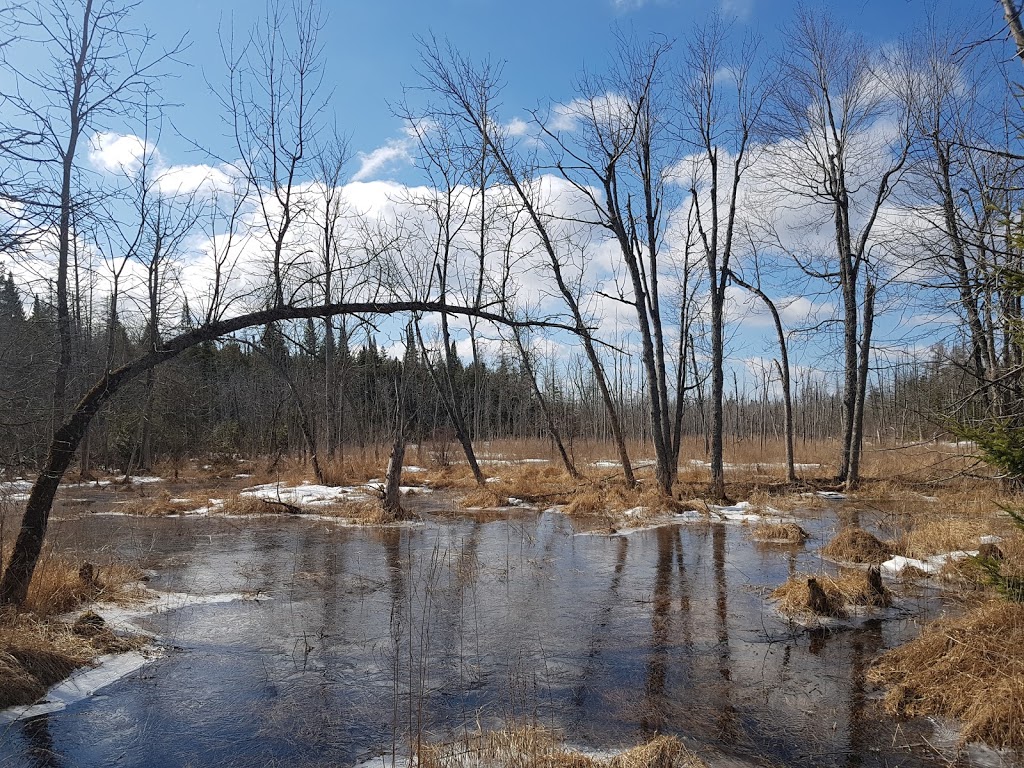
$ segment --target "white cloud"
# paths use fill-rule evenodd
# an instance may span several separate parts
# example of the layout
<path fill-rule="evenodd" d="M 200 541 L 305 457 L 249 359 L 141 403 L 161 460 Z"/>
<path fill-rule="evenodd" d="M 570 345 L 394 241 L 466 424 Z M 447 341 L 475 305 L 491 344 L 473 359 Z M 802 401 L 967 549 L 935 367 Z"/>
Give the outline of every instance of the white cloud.
<path fill-rule="evenodd" d="M 141 137 L 110 132 L 97 132 L 90 136 L 88 154 L 89 162 L 98 170 L 110 173 L 133 173 L 139 170 L 148 153 L 152 159 L 157 157 L 155 148 L 149 145 Z"/>
<path fill-rule="evenodd" d="M 232 178 L 228 170 L 223 167 L 204 164 L 170 166 L 159 171 L 155 181 L 157 190 L 167 196 L 184 195 L 200 192 L 211 194 L 232 189 Z"/>
<path fill-rule="evenodd" d="M 577 128 L 577 121 L 597 124 L 604 130 L 628 130 L 633 121 L 633 106 L 627 98 L 617 93 L 609 92 L 590 98 L 579 98 L 567 103 L 554 105 L 546 123 L 546 129 L 553 131 L 571 132 Z"/>
<path fill-rule="evenodd" d="M 516 117 L 511 119 L 504 127 L 508 135 L 514 137 L 518 137 L 526 135 L 529 133 L 529 124 L 520 118 Z"/>
<path fill-rule="evenodd" d="M 413 160 L 411 152 L 411 141 L 407 139 L 393 139 L 368 153 L 359 153 L 360 167 L 352 177 L 352 181 L 366 181 L 386 170 L 395 166 L 411 164 Z"/>

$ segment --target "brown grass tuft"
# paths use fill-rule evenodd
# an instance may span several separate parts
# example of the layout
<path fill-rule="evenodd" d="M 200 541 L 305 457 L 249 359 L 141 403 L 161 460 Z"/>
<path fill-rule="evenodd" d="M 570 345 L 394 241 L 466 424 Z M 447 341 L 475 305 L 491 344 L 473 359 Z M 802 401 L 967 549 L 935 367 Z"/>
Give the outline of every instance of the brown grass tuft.
<path fill-rule="evenodd" d="M 364 484 L 372 479 L 381 477 L 385 469 L 377 461 L 364 456 L 356 456 L 343 459 L 328 460 L 320 462 L 325 484 L 331 486 L 352 486 Z M 311 469 L 306 473 L 310 476 L 301 478 L 315 481 Z"/>
<path fill-rule="evenodd" d="M 141 497 L 118 506 L 118 510 L 131 515 L 156 517 L 177 515 L 202 505 L 190 499 L 186 501 L 172 501 L 172 496 L 168 491 L 164 490 L 154 497 Z"/>
<path fill-rule="evenodd" d="M 143 577 L 143 573 L 136 567 L 116 561 L 100 565 L 94 565 L 45 549 L 31 581 L 23 609 L 42 617 L 65 613 L 87 602 L 102 600 L 116 600 L 134 597 L 136 593 L 130 588 Z"/>
<path fill-rule="evenodd" d="M 284 512 L 283 508 L 256 496 L 236 494 L 227 498 L 222 506 L 217 509 L 218 513 L 229 515 L 259 515 L 276 514 Z"/>
<path fill-rule="evenodd" d="M 893 548 L 865 530 L 854 527 L 849 527 L 840 531 L 822 550 L 823 555 L 836 561 L 863 564 L 879 564 L 890 558 L 893 553 Z"/>
<path fill-rule="evenodd" d="M 1024 605 L 993 600 L 959 618 L 939 620 L 927 626 L 917 639 L 881 656 L 868 673 L 868 681 L 889 688 L 884 704 L 890 712 L 904 716 L 935 715 L 959 719 L 963 723 L 962 742 L 983 741 L 997 747 L 1024 749 Z"/>
<path fill-rule="evenodd" d="M 100 565 L 83 562 L 46 550 L 36 569 L 25 604 L 17 611 L 11 608 L 0 611 L 0 708 L 34 703 L 51 686 L 100 654 L 126 651 L 143 646 L 149 638 L 125 638 L 116 636 L 96 613 L 86 612 L 73 626 L 55 617 L 91 601 L 132 599 L 137 596 L 133 586 L 143 575 L 137 568 L 118 562 Z"/>
<path fill-rule="evenodd" d="M 508 506 L 510 497 L 508 493 L 494 488 L 489 485 L 484 487 L 476 486 L 471 490 L 459 496 L 459 504 L 464 508 L 478 508 L 487 509 Z"/>
<path fill-rule="evenodd" d="M 68 676 L 74 669 L 87 663 L 96 655 L 89 642 L 70 633 L 66 627 L 55 627 L 24 614 L 5 617 L 0 633 L 0 708 L 33 703 L 45 693 L 48 688 Z"/>
<path fill-rule="evenodd" d="M 924 521 L 914 525 L 899 539 L 900 554 L 919 559 L 932 555 L 959 550 L 976 550 L 979 545 L 979 537 L 991 532 L 991 522 L 985 519 L 952 517 Z"/>
<path fill-rule="evenodd" d="M 538 727 L 523 727 L 468 735 L 454 741 L 426 745 L 420 750 L 417 763 L 422 768 L 707 768 L 707 764 L 683 745 L 675 736 L 659 736 L 646 743 L 625 751 L 609 759 L 602 759 L 568 749 L 561 738 L 552 731 Z"/>
<path fill-rule="evenodd" d="M 839 617 L 845 616 L 849 607 L 860 606 L 887 607 L 891 602 L 891 593 L 877 582 L 872 588 L 870 574 L 859 570 L 841 572 L 837 577 L 824 573 L 812 574 L 796 574 L 772 592 L 772 597 L 779 601 L 779 610 L 785 614 L 795 616 L 813 615 Z"/>
<path fill-rule="evenodd" d="M 768 523 L 759 523 L 752 528 L 752 538 L 756 541 L 764 543 L 793 544 L 801 544 L 809 538 L 809 534 L 795 523 L 772 524 Z"/>

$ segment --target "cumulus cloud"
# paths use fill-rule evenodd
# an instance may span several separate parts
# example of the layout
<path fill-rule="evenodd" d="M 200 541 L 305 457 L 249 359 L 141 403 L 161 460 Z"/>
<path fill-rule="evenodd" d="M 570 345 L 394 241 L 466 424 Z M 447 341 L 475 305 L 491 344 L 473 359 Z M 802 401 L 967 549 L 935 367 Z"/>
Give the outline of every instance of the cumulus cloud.
<path fill-rule="evenodd" d="M 159 170 L 155 181 L 157 190 L 164 195 L 172 196 L 196 193 L 213 194 L 220 191 L 226 191 L 232 189 L 232 177 L 229 169 L 222 166 L 213 166 L 206 164 L 196 164 L 194 165 L 174 165 Z"/>
<path fill-rule="evenodd" d="M 98 170 L 109 173 L 134 173 L 140 168 L 147 157 L 158 159 L 155 148 L 150 145 L 142 138 L 134 135 L 109 132 L 96 132 L 89 139 L 88 157 L 90 164 Z"/>

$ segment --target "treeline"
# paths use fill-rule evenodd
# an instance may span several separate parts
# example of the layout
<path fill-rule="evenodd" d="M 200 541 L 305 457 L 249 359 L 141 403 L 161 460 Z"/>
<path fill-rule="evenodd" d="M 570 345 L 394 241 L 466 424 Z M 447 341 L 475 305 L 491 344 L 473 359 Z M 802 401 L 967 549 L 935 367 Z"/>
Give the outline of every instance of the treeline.
<path fill-rule="evenodd" d="M 456 350 L 418 349 L 411 371 L 403 371 L 403 360 L 382 350 L 370 328 L 330 324 L 333 343 L 326 343 L 327 323 L 310 321 L 262 326 L 247 340 L 203 343 L 162 366 L 152 382 L 134 381 L 94 420 L 79 456 L 83 475 L 99 470 L 138 473 L 174 467 L 189 458 L 272 457 L 317 453 L 320 457 L 369 456 L 379 459 L 393 436 L 403 375 L 411 392 L 408 437 L 444 460 L 463 461 L 447 412 L 429 372 L 443 368 L 450 379 L 461 416 L 473 440 L 548 439 L 548 430 L 529 372 L 512 350 L 465 365 Z M 52 433 L 53 403 L 49 387 L 57 364 L 58 342 L 53 308 L 46 300 L 22 294 L 10 274 L 0 285 L 0 465 L 9 474 L 39 470 Z M 868 441 L 888 445 L 952 434 L 939 414 L 947 413 L 957 399 L 970 397 L 969 379 L 940 345 L 926 360 L 907 360 L 879 374 L 868 393 Z M 535 371 L 537 386 L 551 408 L 558 427 L 572 452 L 575 442 L 609 443 L 611 435 L 605 409 L 581 360 L 575 380 L 552 360 Z M 724 404 L 725 439 L 775 445 L 784 437 L 785 417 L 774 381 L 764 380 L 756 390 L 734 378 Z M 815 376 L 795 383 L 795 430 L 798 444 L 838 440 L 841 409 L 838 382 Z M 75 378 L 87 379 L 103 372 L 109 354 L 115 367 L 144 352 L 145 339 L 117 323 L 112 343 L 104 331 L 76 326 L 79 353 Z M 648 408 L 641 386 L 617 387 L 616 402 L 628 440 L 642 445 L 649 440 Z M 684 435 L 706 439 L 709 412 L 697 391 L 684 408 Z M 704 451 L 683 458 L 707 459 L 710 449 L 705 439 Z M 183 329 L 192 322 L 187 316 L 180 321 Z"/>

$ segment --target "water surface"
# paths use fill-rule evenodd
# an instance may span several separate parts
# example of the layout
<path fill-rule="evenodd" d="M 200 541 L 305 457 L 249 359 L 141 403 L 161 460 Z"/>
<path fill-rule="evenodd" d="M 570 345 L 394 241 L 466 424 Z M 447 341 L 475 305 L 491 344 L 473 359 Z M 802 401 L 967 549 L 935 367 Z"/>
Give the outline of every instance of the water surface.
<path fill-rule="evenodd" d="M 562 730 L 572 744 L 594 749 L 624 747 L 657 733 L 675 733 L 720 764 L 811 766 L 933 766 L 971 763 L 971 756 L 929 746 L 948 744 L 951 736 L 925 719 L 899 723 L 885 715 L 863 677 L 872 657 L 910 637 L 944 607 L 934 592 L 904 598 L 901 609 L 851 630 L 809 632 L 778 617 L 765 594 L 795 572 L 823 567 L 816 550 L 851 514 L 834 506 L 801 521 L 816 536 L 802 548 L 756 545 L 742 525 L 679 525 L 620 536 L 581 534 L 559 513 L 512 512 L 484 519 L 432 517 L 422 524 L 388 529 L 349 528 L 307 519 L 131 518 L 68 513 L 54 528 L 61 546 L 134 558 L 153 571 L 152 588 L 201 594 L 241 591 L 270 599 L 186 607 L 140 621 L 167 649 L 166 656 L 62 712 L 7 726 L 0 734 L 0 766 L 346 766 L 401 762 L 417 742 L 510 723 L 536 723 Z"/>

